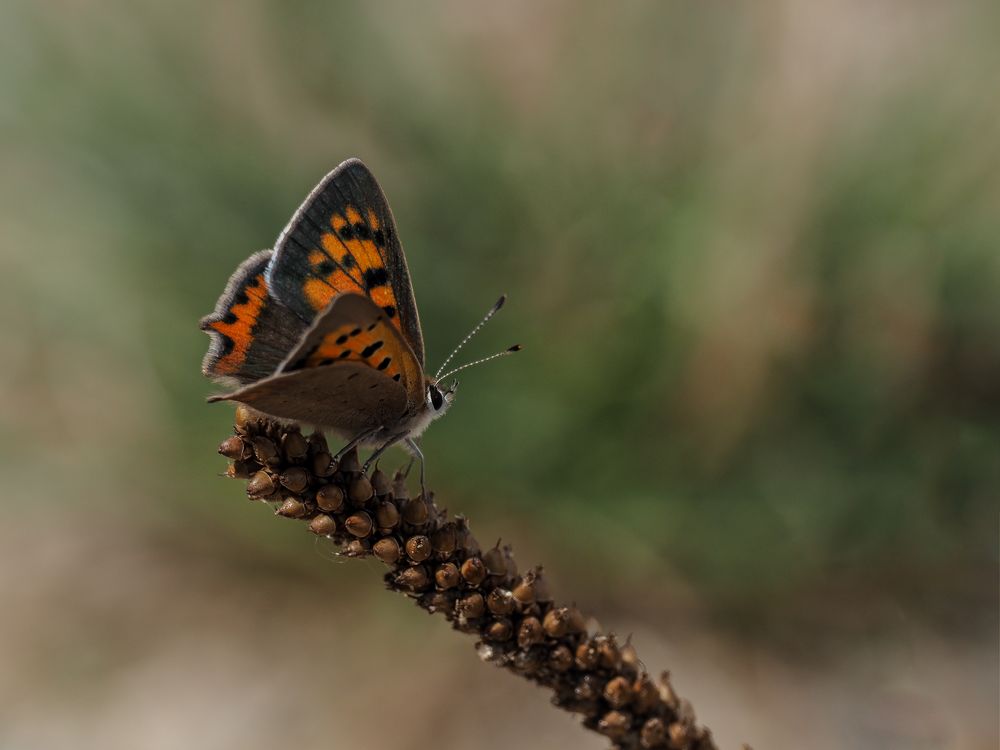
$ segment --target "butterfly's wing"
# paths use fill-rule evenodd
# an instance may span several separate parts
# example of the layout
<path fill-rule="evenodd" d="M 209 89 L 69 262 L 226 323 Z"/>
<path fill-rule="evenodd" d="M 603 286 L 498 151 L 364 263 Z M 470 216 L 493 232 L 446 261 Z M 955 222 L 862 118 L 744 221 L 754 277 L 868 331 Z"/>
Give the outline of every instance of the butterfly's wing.
<path fill-rule="evenodd" d="M 278 238 L 274 257 L 267 274 L 272 293 L 305 322 L 312 322 L 336 294 L 348 292 L 368 296 L 402 334 L 421 366 L 425 360 L 422 334 L 406 261 L 388 203 L 374 176 L 360 160 L 349 159 L 329 173 L 310 194 Z"/>
<path fill-rule="evenodd" d="M 244 384 L 258 380 L 274 373 L 307 327 L 301 320 L 269 293 L 265 271 L 272 258 L 272 250 L 264 250 L 253 255 L 237 268 L 218 301 L 214 312 L 201 320 L 200 325 L 211 337 L 211 343 L 203 361 L 202 369 L 206 375 L 220 380 Z"/>
<path fill-rule="evenodd" d="M 285 360 L 276 374 L 226 395 L 209 399 L 238 401 L 274 417 L 329 427 L 351 436 L 380 427 L 391 429 L 406 414 L 408 406 L 423 400 L 423 373 L 413 351 L 382 309 L 367 297 L 357 294 L 342 294 L 335 297 Z"/>

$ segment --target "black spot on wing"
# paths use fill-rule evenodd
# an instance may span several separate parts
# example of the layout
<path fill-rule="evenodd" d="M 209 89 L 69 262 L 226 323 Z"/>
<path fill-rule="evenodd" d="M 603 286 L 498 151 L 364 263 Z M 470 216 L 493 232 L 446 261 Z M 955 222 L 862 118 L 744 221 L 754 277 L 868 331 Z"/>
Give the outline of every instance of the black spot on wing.
<path fill-rule="evenodd" d="M 385 357 L 379 364 L 376 369 L 380 371 L 385 370 L 389 365 L 391 361 L 391 357 Z"/>
<path fill-rule="evenodd" d="M 348 334 L 343 334 L 336 338 L 335 343 L 338 345 L 342 345 L 346 342 L 348 338 Z"/>
<path fill-rule="evenodd" d="M 366 359 L 372 356 L 376 351 L 382 347 L 384 342 L 380 340 L 364 348 L 361 352 L 361 356 Z"/>
<path fill-rule="evenodd" d="M 386 315 L 390 319 L 395 317 L 397 313 L 396 307 L 392 305 L 386 305 L 382 308 Z"/>
<path fill-rule="evenodd" d="M 366 270 L 363 275 L 363 279 L 366 291 L 376 287 L 387 286 L 389 281 L 386 269 L 382 267 L 374 267 Z"/>

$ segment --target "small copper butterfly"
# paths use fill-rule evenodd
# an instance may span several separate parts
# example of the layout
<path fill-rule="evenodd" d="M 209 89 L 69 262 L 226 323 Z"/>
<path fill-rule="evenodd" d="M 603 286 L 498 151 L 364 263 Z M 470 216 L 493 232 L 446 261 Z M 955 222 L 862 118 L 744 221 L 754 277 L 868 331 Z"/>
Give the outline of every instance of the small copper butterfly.
<path fill-rule="evenodd" d="M 366 467 L 390 446 L 402 442 L 420 462 L 423 486 L 423 456 L 415 439 L 452 405 L 458 382 L 443 387 L 441 382 L 460 370 L 520 350 L 520 345 L 440 374 L 454 355 L 504 304 L 503 296 L 452 352 L 433 377 L 425 373 L 423 337 L 406 260 L 386 198 L 374 176 L 360 160 L 350 158 L 327 175 L 306 198 L 277 239 L 274 249 L 258 252 L 242 263 L 231 277 L 213 313 L 202 319 L 201 326 L 212 338 L 202 369 L 206 375 L 236 388 L 230 393 L 209 397 L 209 401 L 236 401 L 277 419 L 308 423 L 337 433 L 349 442 L 337 456 L 358 445 L 376 448 Z"/>

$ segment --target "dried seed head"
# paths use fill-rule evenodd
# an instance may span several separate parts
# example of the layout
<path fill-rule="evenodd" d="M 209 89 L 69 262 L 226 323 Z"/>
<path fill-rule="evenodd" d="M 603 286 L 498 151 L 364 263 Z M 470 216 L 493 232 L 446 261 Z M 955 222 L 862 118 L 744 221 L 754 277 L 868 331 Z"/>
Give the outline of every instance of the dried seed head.
<path fill-rule="evenodd" d="M 456 540 L 457 534 L 455 522 L 449 522 L 444 524 L 432 534 L 432 541 L 435 552 L 444 555 L 450 555 L 456 550 Z"/>
<path fill-rule="evenodd" d="M 365 537 L 369 535 L 373 528 L 373 522 L 371 516 L 367 513 L 363 511 L 359 511 L 349 516 L 345 521 L 345 527 L 350 534 L 356 537 Z"/>
<path fill-rule="evenodd" d="M 517 636 L 518 645 L 523 649 L 535 645 L 540 644 L 544 639 L 544 633 L 541 622 L 536 617 L 530 616 L 524 618 L 519 625 Z"/>
<path fill-rule="evenodd" d="M 605 700 L 614 708 L 622 708 L 628 704 L 632 697 L 631 683 L 624 676 L 617 676 L 609 681 L 605 686 L 603 693 Z"/>
<path fill-rule="evenodd" d="M 233 462 L 227 467 L 226 476 L 230 478 L 246 479 L 252 476 L 259 468 L 259 464 L 255 461 L 251 460 L 243 461 L 238 460 Z"/>
<path fill-rule="evenodd" d="M 347 542 L 343 548 L 342 554 L 347 557 L 356 558 L 364 557 L 368 555 L 370 551 L 370 542 L 366 539 L 352 539 Z"/>
<path fill-rule="evenodd" d="M 509 640 L 513 634 L 513 626 L 510 620 L 506 618 L 502 618 L 493 621 L 488 625 L 484 636 L 489 640 L 496 642 L 503 642 Z"/>
<path fill-rule="evenodd" d="M 672 685 L 669 671 L 663 671 L 660 676 L 658 687 L 661 701 L 672 710 L 676 712 L 679 707 L 680 701 Z"/>
<path fill-rule="evenodd" d="M 637 651 L 629 638 L 621 648 L 621 659 L 623 664 L 635 670 L 637 670 L 641 666 Z"/>
<path fill-rule="evenodd" d="M 542 568 L 540 566 L 533 569 L 534 577 L 533 586 L 534 584 L 535 601 L 543 603 L 551 602 L 552 599 L 546 577 L 544 576 Z"/>
<path fill-rule="evenodd" d="M 386 530 L 394 529 L 398 525 L 400 518 L 400 513 L 395 503 L 390 500 L 381 500 L 376 507 L 375 512 L 376 523 L 379 529 Z"/>
<path fill-rule="evenodd" d="M 661 717 L 654 717 L 647 720 L 641 729 L 640 738 L 641 745 L 646 750 L 654 750 L 658 748 L 666 748 L 668 740 L 667 726 Z"/>
<path fill-rule="evenodd" d="M 596 701 L 600 694 L 599 680 L 593 675 L 589 674 L 583 676 L 574 688 L 574 698 L 578 701 L 584 703 L 591 703 Z"/>
<path fill-rule="evenodd" d="M 309 444 L 299 431 L 289 431 L 283 435 L 281 441 L 282 453 L 289 462 L 297 463 L 305 460 L 308 454 Z"/>
<path fill-rule="evenodd" d="M 287 497 L 276 510 L 275 514 L 281 516 L 291 518 L 300 518 L 305 515 L 306 511 L 305 505 L 299 500 L 293 497 Z"/>
<path fill-rule="evenodd" d="M 476 557 L 469 557 L 463 563 L 461 567 L 461 574 L 464 580 L 469 584 L 473 586 L 478 586 L 486 577 L 487 573 L 486 566 L 480 558 Z"/>
<path fill-rule="evenodd" d="M 683 748 L 687 746 L 689 737 L 688 727 L 680 721 L 671 723 L 668 727 L 669 746 L 673 748 Z"/>
<path fill-rule="evenodd" d="M 509 590 L 497 587 L 493 589 L 488 595 L 486 599 L 487 607 L 493 614 L 503 616 L 510 615 L 518 608 L 512 594 Z"/>
<path fill-rule="evenodd" d="M 268 438 L 261 436 L 253 437 L 252 443 L 255 456 L 259 463 L 266 465 L 277 464 L 280 460 L 277 448 L 273 441 Z"/>
<path fill-rule="evenodd" d="M 342 457 L 339 463 L 339 469 L 343 472 L 355 472 L 359 473 L 361 470 L 361 466 L 358 455 L 357 449 L 353 448 L 344 455 Z"/>
<path fill-rule="evenodd" d="M 391 493 L 392 489 L 392 484 L 388 475 L 380 469 L 376 468 L 371 477 L 371 483 L 375 493 L 379 496 L 385 496 Z"/>
<path fill-rule="evenodd" d="M 328 451 L 322 451 L 315 454 L 312 459 L 312 471 L 315 476 L 322 478 L 326 478 L 331 476 L 337 471 L 337 465 Z"/>
<path fill-rule="evenodd" d="M 309 522 L 309 530 L 315 534 L 322 536 L 327 536 L 333 534 L 336 529 L 336 523 L 334 518 L 324 513 L 319 513 Z"/>
<path fill-rule="evenodd" d="M 282 485 L 289 490 L 296 493 L 301 492 L 306 489 L 309 483 L 309 473 L 304 469 L 300 467 L 292 467 L 281 474 L 279 480 Z"/>
<path fill-rule="evenodd" d="M 430 583 L 430 579 L 424 566 L 420 565 L 415 565 L 405 569 L 398 574 L 395 580 L 398 586 L 414 591 L 422 591 L 429 587 Z"/>
<path fill-rule="evenodd" d="M 520 605 L 524 606 L 534 603 L 535 599 L 535 591 L 533 578 L 530 572 L 514 587 L 512 592 L 514 597 Z"/>
<path fill-rule="evenodd" d="M 547 635 L 556 638 L 560 638 L 566 635 L 569 631 L 569 619 L 568 608 L 562 607 L 558 607 L 549 610 L 545 615 L 543 621 L 543 627 Z"/>
<path fill-rule="evenodd" d="M 512 579 L 517 577 L 518 573 L 518 569 L 510 545 L 505 545 L 503 548 L 503 555 L 506 568 L 506 574 L 508 578 Z"/>
<path fill-rule="evenodd" d="M 398 541 L 392 537 L 384 537 L 373 544 L 373 552 L 376 557 L 383 562 L 390 565 L 395 563 L 401 558 L 401 550 Z"/>
<path fill-rule="evenodd" d="M 595 669 L 599 663 L 600 659 L 598 648 L 596 643 L 592 641 L 586 641 L 579 644 L 576 650 L 575 659 L 577 666 L 582 670 L 587 671 L 591 671 Z"/>
<path fill-rule="evenodd" d="M 473 619 L 481 617 L 485 612 L 485 602 L 483 597 L 479 592 L 474 592 L 464 597 L 457 602 L 457 609 L 460 616 L 469 619 Z"/>
<path fill-rule="evenodd" d="M 361 475 L 351 481 L 348 492 L 348 497 L 354 507 L 363 507 L 373 496 L 373 487 L 367 476 Z"/>
<path fill-rule="evenodd" d="M 422 562 L 426 560 L 431 556 L 433 549 L 429 538 L 424 535 L 416 535 L 409 538 L 406 542 L 405 548 L 409 558 L 415 562 Z"/>
<path fill-rule="evenodd" d="M 410 498 L 409 491 L 406 482 L 406 478 L 401 471 L 396 473 L 393 482 L 393 494 L 397 501 L 406 500 Z"/>
<path fill-rule="evenodd" d="M 456 549 L 461 549 L 466 551 L 467 555 L 474 556 L 481 556 L 481 552 L 480 545 L 471 532 L 467 519 L 462 516 L 457 516 L 455 521 L 456 537 L 455 543 Z"/>
<path fill-rule="evenodd" d="M 438 611 L 451 612 L 453 608 L 453 600 L 446 592 L 436 591 L 427 596 L 425 605 L 429 612 L 433 613 Z"/>
<path fill-rule="evenodd" d="M 612 710 L 605 714 L 598 722 L 598 731 L 613 740 L 618 740 L 624 738 L 629 729 L 631 722 L 631 718 L 622 711 Z"/>
<path fill-rule="evenodd" d="M 234 460 L 241 459 L 245 459 L 249 457 L 250 450 L 239 436 L 234 435 L 228 438 L 219 445 L 218 451 L 221 455 Z"/>
<path fill-rule="evenodd" d="M 535 648 L 516 651 L 514 657 L 514 669 L 525 674 L 531 674 L 537 671 L 543 664 L 545 655 L 543 649 Z"/>
<path fill-rule="evenodd" d="M 406 523 L 415 526 L 420 526 L 427 522 L 429 515 L 429 511 L 426 503 L 422 496 L 408 500 L 405 504 L 402 511 L 403 519 Z"/>
<path fill-rule="evenodd" d="M 344 493 L 339 487 L 333 484 L 327 484 L 319 488 L 316 493 L 316 503 L 319 508 L 326 512 L 336 512 L 342 508 L 344 500 Z"/>
<path fill-rule="evenodd" d="M 632 701 L 635 711 L 640 714 L 650 713 L 659 703 L 659 692 L 656 686 L 647 674 L 643 674 L 633 682 L 632 689 L 633 696 Z"/>
<path fill-rule="evenodd" d="M 458 585 L 461 580 L 459 569 L 455 564 L 448 562 L 438 567 L 435 573 L 435 581 L 438 587 L 442 589 L 449 589 Z"/>
<path fill-rule="evenodd" d="M 572 668 L 574 660 L 573 655 L 569 648 L 565 645 L 560 644 L 551 651 L 549 657 L 549 665 L 554 672 L 561 673 L 565 672 Z"/>
<path fill-rule="evenodd" d="M 499 541 L 496 546 L 486 551 L 482 558 L 490 576 L 505 576 L 507 571 L 504 555 L 499 546 Z"/>
<path fill-rule="evenodd" d="M 267 471 L 261 470 L 255 473 L 250 479 L 247 484 L 247 492 L 248 496 L 254 499 L 261 499 L 269 497 L 275 492 L 276 486 L 274 481 Z"/>
<path fill-rule="evenodd" d="M 602 636 L 597 639 L 598 654 L 601 666 L 610 669 L 617 669 L 621 661 L 619 648 L 616 643 L 613 636 Z"/>

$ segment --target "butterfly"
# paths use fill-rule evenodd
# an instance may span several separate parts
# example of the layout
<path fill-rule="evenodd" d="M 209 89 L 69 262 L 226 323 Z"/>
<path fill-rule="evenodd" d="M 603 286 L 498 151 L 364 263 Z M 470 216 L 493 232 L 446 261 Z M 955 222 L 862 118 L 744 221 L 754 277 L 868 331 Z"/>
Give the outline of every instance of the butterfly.
<path fill-rule="evenodd" d="M 208 401 L 236 401 L 277 419 L 310 424 L 335 432 L 348 441 L 335 460 L 357 445 L 375 447 L 365 469 L 393 444 L 402 443 L 420 462 L 422 489 L 424 484 L 424 458 L 416 439 L 451 406 L 459 381 L 443 386 L 439 383 L 462 369 L 518 351 L 519 344 L 440 374 L 454 356 L 503 305 L 503 295 L 473 330 L 454 349 L 433 377 L 425 371 L 423 336 L 406 261 L 385 195 L 369 169 L 358 159 L 348 159 L 323 178 L 296 211 L 271 250 L 258 251 L 236 269 L 212 312 L 199 324 L 212 338 L 202 366 L 204 374 L 235 389 L 212 397 Z"/>

